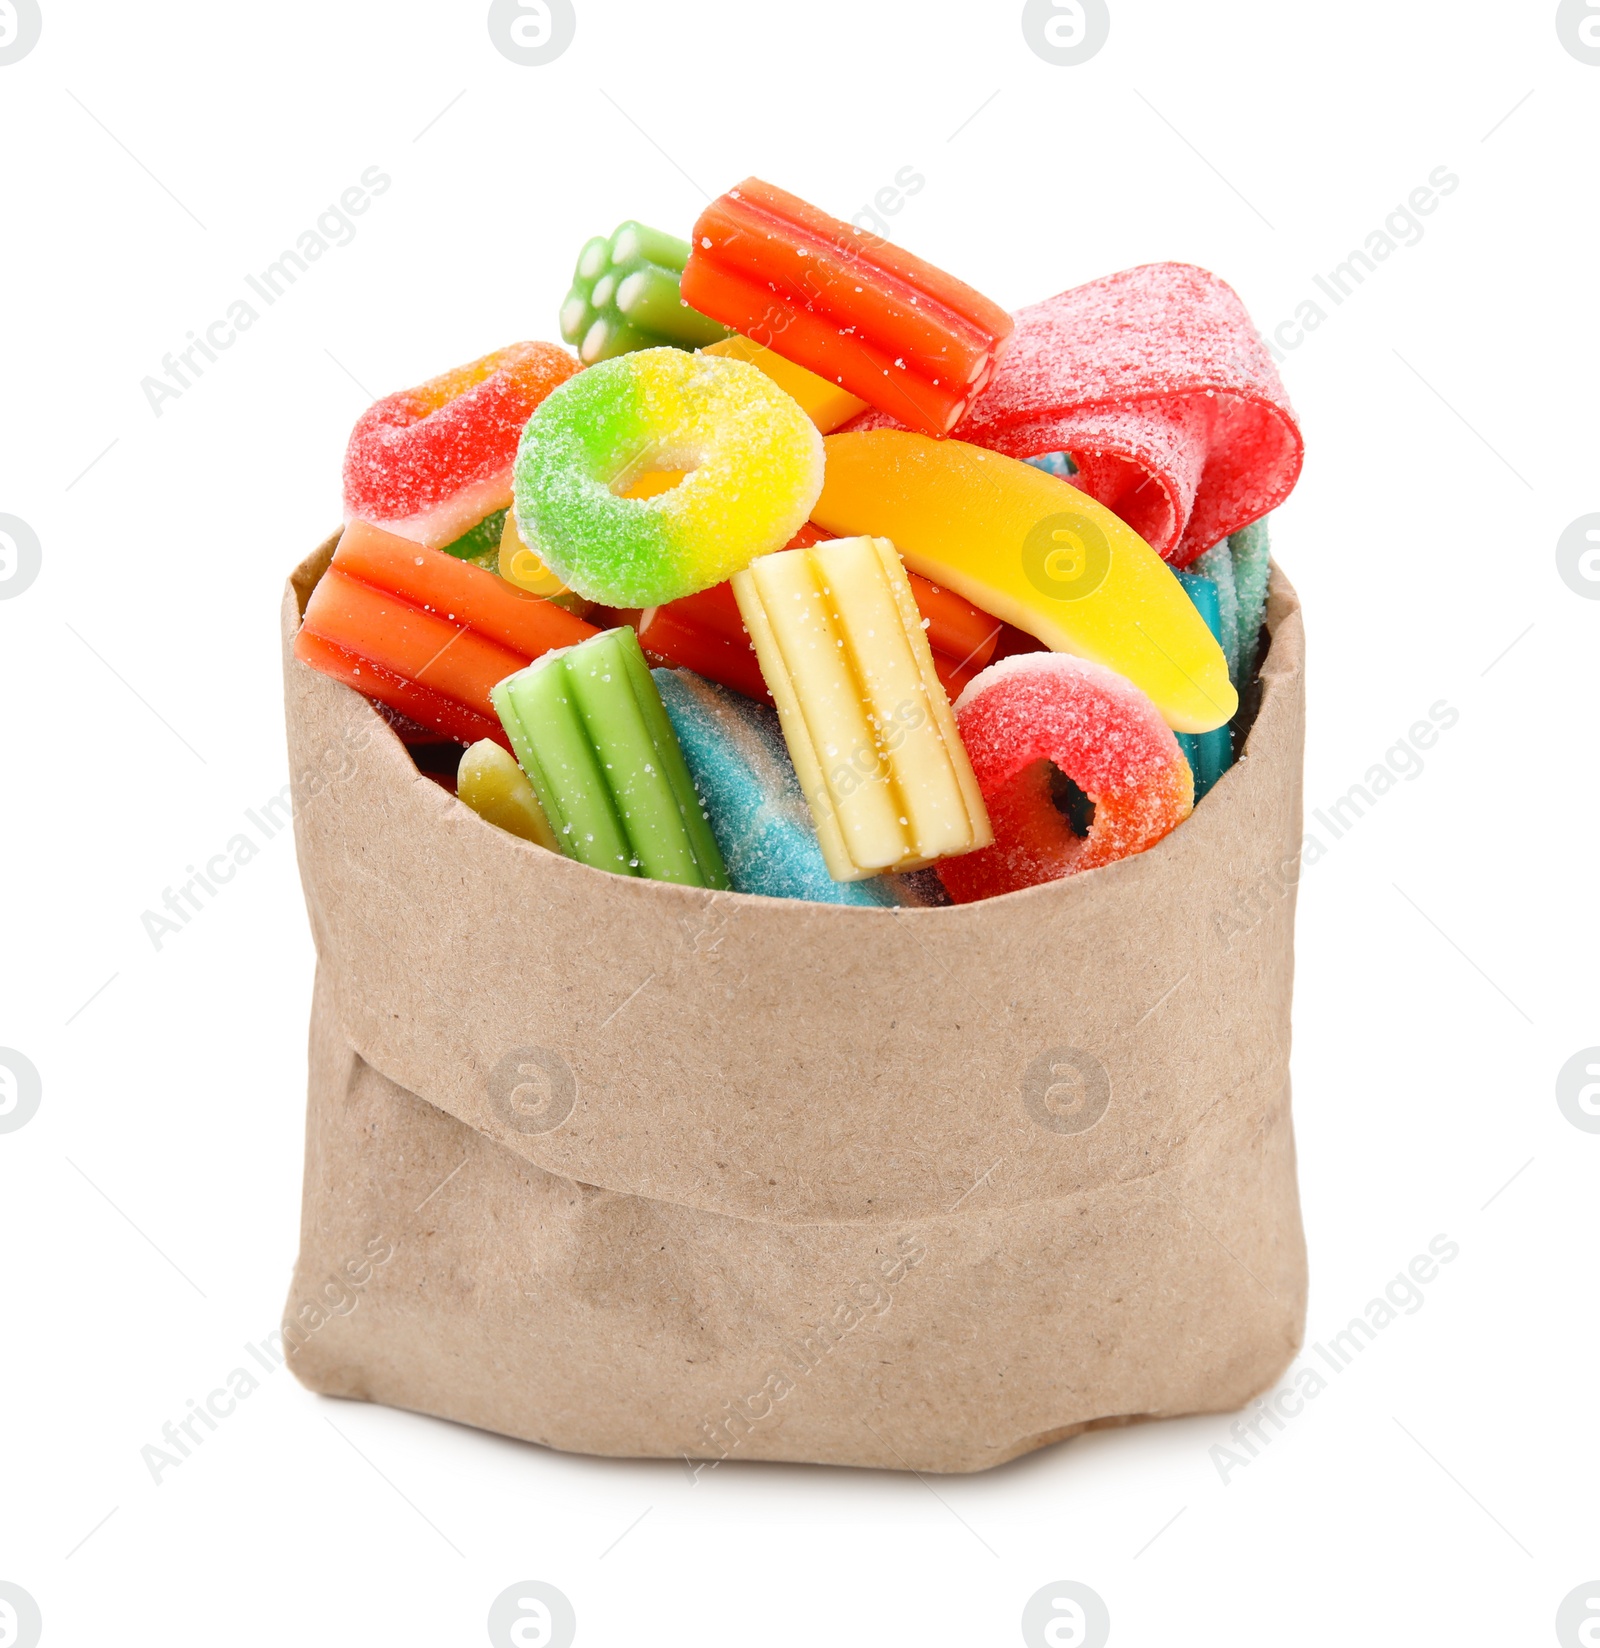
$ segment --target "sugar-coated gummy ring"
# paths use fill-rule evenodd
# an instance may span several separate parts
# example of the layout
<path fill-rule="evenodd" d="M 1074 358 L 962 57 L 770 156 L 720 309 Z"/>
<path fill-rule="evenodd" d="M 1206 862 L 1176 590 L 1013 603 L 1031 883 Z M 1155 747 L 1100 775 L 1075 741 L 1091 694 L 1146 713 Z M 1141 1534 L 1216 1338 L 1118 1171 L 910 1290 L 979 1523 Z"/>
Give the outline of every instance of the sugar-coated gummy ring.
<path fill-rule="evenodd" d="M 396 535 L 436 548 L 449 544 L 475 524 L 511 502 L 511 467 L 523 427 L 545 396 L 581 369 L 566 349 L 539 341 L 513 344 L 410 389 L 380 399 L 357 421 L 346 450 L 343 481 L 346 519 L 364 519 Z"/>
<path fill-rule="evenodd" d="M 1152 847 L 1193 810 L 1193 776 L 1174 736 L 1151 701 L 1133 683 L 1100 665 L 1065 654 L 1035 652 L 1008 657 L 974 677 L 955 704 L 957 721 L 996 834 L 993 846 L 938 865 L 939 876 L 956 903 L 970 902 L 1093 869 Z"/>
<path fill-rule="evenodd" d="M 782 548 L 807 518 L 823 483 L 823 448 L 820 434 L 798 403 L 756 368 L 742 361 L 657 347 L 590 366 L 550 395 L 526 425 L 514 470 L 515 517 L 523 542 L 569 586 L 588 599 L 617 607 L 649 607 L 698 592 L 724 580 L 759 556 Z M 688 471 L 678 485 L 649 497 L 619 497 L 649 471 Z"/>

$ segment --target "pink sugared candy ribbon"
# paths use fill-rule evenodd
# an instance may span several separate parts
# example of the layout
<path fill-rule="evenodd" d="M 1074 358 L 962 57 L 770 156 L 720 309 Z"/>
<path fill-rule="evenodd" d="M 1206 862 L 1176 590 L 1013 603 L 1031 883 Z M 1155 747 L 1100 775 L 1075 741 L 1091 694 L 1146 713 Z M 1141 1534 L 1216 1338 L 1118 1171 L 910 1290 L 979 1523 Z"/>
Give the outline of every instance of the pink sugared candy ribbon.
<path fill-rule="evenodd" d="M 1054 451 L 1069 451 L 1080 470 L 1073 483 L 1116 513 L 1172 564 L 1183 567 L 1218 541 L 1278 507 L 1293 489 L 1304 458 L 1301 434 L 1273 360 L 1231 286 L 1192 264 L 1160 263 L 1125 270 L 1024 308 L 993 380 L 952 435 L 1018 458 Z M 851 428 L 889 425 L 884 414 L 866 413 Z"/>

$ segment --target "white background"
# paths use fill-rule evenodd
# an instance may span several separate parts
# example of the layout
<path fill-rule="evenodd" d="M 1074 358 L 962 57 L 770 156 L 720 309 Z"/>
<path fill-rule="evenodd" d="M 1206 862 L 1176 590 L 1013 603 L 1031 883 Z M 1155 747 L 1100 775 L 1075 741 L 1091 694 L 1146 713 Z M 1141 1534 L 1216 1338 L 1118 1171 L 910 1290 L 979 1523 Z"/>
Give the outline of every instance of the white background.
<path fill-rule="evenodd" d="M 1058 1578 L 1090 1584 L 1109 1604 L 1113 1644 L 1547 1643 L 1562 1597 L 1598 1575 L 1595 1294 L 1600 1143 L 1557 1109 L 1556 1071 L 1600 1036 L 1593 944 L 1597 605 L 1558 578 L 1554 545 L 1574 518 L 1598 510 L 1595 166 L 1600 72 L 1563 51 L 1548 2 L 1348 6 L 1113 0 L 1110 44 L 1084 67 L 1050 67 L 1027 49 L 1016 4 L 818 2 L 803 7 L 579 0 L 577 41 L 554 65 L 518 68 L 496 52 L 474 4 L 141 5 L 46 0 L 38 48 L 0 73 L 0 510 L 28 521 L 44 546 L 38 581 L 0 606 L 4 863 L 0 1037 L 43 1073 L 39 1114 L 0 1141 L 0 1574 L 39 1601 L 47 1643 L 472 1644 L 503 1587 L 537 1577 L 572 1598 L 581 1644 L 1017 1643 L 1024 1601 Z M 1270 329 L 1441 164 L 1461 187 L 1283 366 L 1310 456 L 1275 543 L 1305 602 L 1312 674 L 1307 809 L 1342 795 L 1439 699 L 1461 716 L 1426 762 L 1304 874 L 1298 935 L 1294 1100 L 1312 1275 L 1310 1339 L 1334 1333 L 1440 1232 L 1461 1255 L 1331 1388 L 1225 1485 L 1210 1454 L 1231 1421 L 1204 1417 L 1087 1436 L 973 1479 L 730 1464 L 693 1482 L 680 1465 L 573 1458 L 407 1414 L 313 1398 L 279 1372 L 157 1487 L 139 1454 L 277 1323 L 296 1245 L 312 952 L 287 833 L 158 953 L 139 918 L 286 782 L 276 615 L 284 575 L 338 520 L 342 445 L 367 401 L 519 337 L 551 337 L 578 246 L 629 216 L 683 232 L 711 193 L 754 171 L 847 216 L 909 164 L 927 181 L 894 222 L 895 237 L 1012 307 L 1144 260 L 1189 259 L 1221 272 Z M 158 419 L 139 386 L 371 165 L 394 184 L 334 249 Z"/>

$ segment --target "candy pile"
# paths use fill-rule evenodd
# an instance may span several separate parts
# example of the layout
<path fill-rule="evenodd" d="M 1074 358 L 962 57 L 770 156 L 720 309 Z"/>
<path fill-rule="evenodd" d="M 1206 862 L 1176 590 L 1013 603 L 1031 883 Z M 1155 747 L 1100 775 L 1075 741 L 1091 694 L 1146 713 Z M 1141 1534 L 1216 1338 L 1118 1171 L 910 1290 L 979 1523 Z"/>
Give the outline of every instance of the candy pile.
<path fill-rule="evenodd" d="M 1180 823 L 1230 766 L 1244 737 L 1237 706 L 1255 677 L 1270 566 L 1265 516 L 1290 493 L 1302 460 L 1301 436 L 1270 358 L 1231 288 L 1182 264 L 1134 268 L 1011 315 L 946 273 L 755 178 L 707 206 L 687 242 L 632 221 L 584 245 L 559 324 L 581 359 L 552 344 L 518 343 L 375 404 L 356 424 L 343 467 L 346 527 L 296 638 L 296 657 L 375 700 L 423 769 L 494 826 L 608 872 L 770 896 L 887 908 L 970 902 L 1083 872 L 1149 848 Z"/>

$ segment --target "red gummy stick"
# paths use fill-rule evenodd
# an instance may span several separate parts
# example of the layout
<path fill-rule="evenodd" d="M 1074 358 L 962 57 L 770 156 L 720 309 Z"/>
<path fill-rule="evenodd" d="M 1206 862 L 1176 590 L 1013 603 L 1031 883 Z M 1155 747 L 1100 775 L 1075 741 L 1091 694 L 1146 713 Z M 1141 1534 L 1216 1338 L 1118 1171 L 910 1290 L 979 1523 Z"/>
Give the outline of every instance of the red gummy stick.
<path fill-rule="evenodd" d="M 311 595 L 295 645 L 295 657 L 385 704 L 420 725 L 467 743 L 489 736 L 509 747 L 489 696 L 492 686 L 553 648 L 576 644 L 598 631 L 563 608 L 518 589 L 487 571 L 355 520 L 346 527 L 329 568 Z"/>
<path fill-rule="evenodd" d="M 1001 346 L 1014 325 L 1005 310 L 934 266 L 755 177 L 712 202 L 697 220 L 681 288 L 684 301 L 929 435 L 947 434 L 989 379 Z"/>
<path fill-rule="evenodd" d="M 1070 451 L 1080 468 L 1073 484 L 1113 510 L 1173 564 L 1184 567 L 1207 548 L 1282 504 L 1297 481 L 1304 456 L 1301 433 L 1276 368 L 1236 293 L 1216 276 L 1194 266 L 1168 263 L 1137 267 L 1085 285 L 1018 312 L 1016 329 L 992 383 L 953 432 L 956 437 L 1019 458 L 1050 451 Z M 850 428 L 881 426 L 883 417 L 866 413 Z"/>

